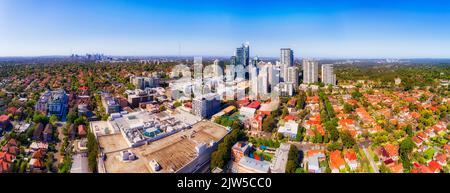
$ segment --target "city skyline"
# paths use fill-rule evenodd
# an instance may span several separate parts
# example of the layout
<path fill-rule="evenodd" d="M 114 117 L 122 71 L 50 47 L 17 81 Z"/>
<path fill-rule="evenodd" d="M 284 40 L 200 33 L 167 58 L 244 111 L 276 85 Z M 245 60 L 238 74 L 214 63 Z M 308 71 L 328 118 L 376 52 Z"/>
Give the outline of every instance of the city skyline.
<path fill-rule="evenodd" d="M 450 58 L 450 27 L 443 24 L 450 19 L 450 7 L 447 2 L 436 0 L 432 2 L 427 1 L 392 2 L 384 1 L 372 2 L 340 1 L 314 2 L 287 2 L 283 3 L 247 1 L 243 2 L 221 1 L 208 2 L 194 1 L 189 2 L 139 1 L 128 2 L 124 1 L 56 1 L 46 0 L 37 2 L 28 0 L 11 1 L 5 0 L 0 3 L 0 31 L 0 57 L 9 56 L 32 56 L 69 55 L 73 53 L 104 53 L 108 55 L 141 56 L 185 56 L 196 55 L 229 57 L 242 42 L 249 42 L 252 49 L 250 56 L 279 57 L 279 48 L 291 48 L 298 58 L 308 57 L 321 58 Z"/>

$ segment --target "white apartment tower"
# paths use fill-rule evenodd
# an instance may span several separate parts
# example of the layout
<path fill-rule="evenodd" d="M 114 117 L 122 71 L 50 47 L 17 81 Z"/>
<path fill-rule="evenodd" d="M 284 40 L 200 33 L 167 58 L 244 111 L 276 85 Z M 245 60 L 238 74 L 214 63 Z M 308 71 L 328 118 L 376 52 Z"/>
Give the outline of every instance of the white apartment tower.
<path fill-rule="evenodd" d="M 323 64 L 321 70 L 321 79 L 325 86 L 326 85 L 336 85 L 336 75 L 334 73 L 333 65 L 331 64 Z"/>
<path fill-rule="evenodd" d="M 303 83 L 307 84 L 314 83 L 318 82 L 318 62 L 313 60 L 303 60 Z"/>
<path fill-rule="evenodd" d="M 255 66 L 251 66 L 249 67 L 250 79 L 250 97 L 252 100 L 257 99 L 258 91 L 258 69 L 256 65 Z"/>
<path fill-rule="evenodd" d="M 281 48 L 280 51 L 280 74 L 282 81 L 286 81 L 287 71 L 288 68 L 293 66 L 294 65 L 294 61 L 293 50 L 292 50 L 289 48 Z"/>
<path fill-rule="evenodd" d="M 271 70 L 269 67 L 269 65 L 262 65 L 260 68 L 260 72 L 257 79 L 257 90 L 258 96 L 263 96 L 267 95 L 269 91 L 268 92 L 269 84 L 269 70 Z"/>
<path fill-rule="evenodd" d="M 286 80 L 285 82 L 288 83 L 292 84 L 295 87 L 299 86 L 298 85 L 298 73 L 299 75 L 297 67 L 289 67 L 288 69 L 287 67 Z"/>

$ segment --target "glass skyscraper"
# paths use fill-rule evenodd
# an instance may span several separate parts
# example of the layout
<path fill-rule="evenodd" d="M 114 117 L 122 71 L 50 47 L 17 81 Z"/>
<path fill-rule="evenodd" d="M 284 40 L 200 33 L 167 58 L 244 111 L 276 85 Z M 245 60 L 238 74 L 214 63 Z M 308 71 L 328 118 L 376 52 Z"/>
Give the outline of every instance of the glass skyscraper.
<path fill-rule="evenodd" d="M 236 48 L 235 57 L 236 55 L 236 65 L 244 65 L 242 66 L 246 67 L 249 65 L 250 59 L 249 43 L 245 43 L 240 47 Z"/>

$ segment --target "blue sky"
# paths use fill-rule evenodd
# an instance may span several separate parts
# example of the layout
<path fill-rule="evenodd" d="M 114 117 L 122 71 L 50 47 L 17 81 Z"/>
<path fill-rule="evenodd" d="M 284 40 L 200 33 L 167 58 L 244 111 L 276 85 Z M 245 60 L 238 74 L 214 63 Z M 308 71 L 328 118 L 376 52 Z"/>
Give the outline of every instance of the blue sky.
<path fill-rule="evenodd" d="M 236 47 L 247 40 L 251 45 L 251 56 L 278 56 L 280 47 L 289 47 L 295 50 L 295 57 L 380 58 L 388 57 L 411 58 L 431 57 L 442 58 L 450 58 L 450 3 L 444 0 L 374 1 L 341 0 L 307 1 L 275 1 L 253 0 L 241 1 L 233 0 L 207 1 L 155 0 L 149 1 L 135 0 L 0 0 L 0 56 L 68 55 L 74 53 L 102 53 L 111 55 L 203 55 L 231 56 Z"/>

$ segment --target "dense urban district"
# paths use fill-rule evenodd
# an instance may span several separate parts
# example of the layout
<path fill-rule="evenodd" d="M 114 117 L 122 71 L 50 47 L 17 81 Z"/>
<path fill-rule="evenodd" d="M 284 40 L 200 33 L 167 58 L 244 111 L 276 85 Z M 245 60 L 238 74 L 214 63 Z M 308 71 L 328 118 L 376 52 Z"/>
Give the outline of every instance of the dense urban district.
<path fill-rule="evenodd" d="M 135 57 L 108 57 L 96 54 L 41 58 L 11 58 L 0 61 L 0 172 L 5 173 L 247 173 L 448 173 L 450 169 L 450 126 L 449 122 L 450 100 L 449 88 L 450 64 L 445 62 L 386 59 L 356 60 L 295 59 L 292 49 L 282 47 L 279 58 L 250 58 L 250 44 L 242 44 L 231 58 Z M 200 75 L 194 69 L 202 66 Z"/>

